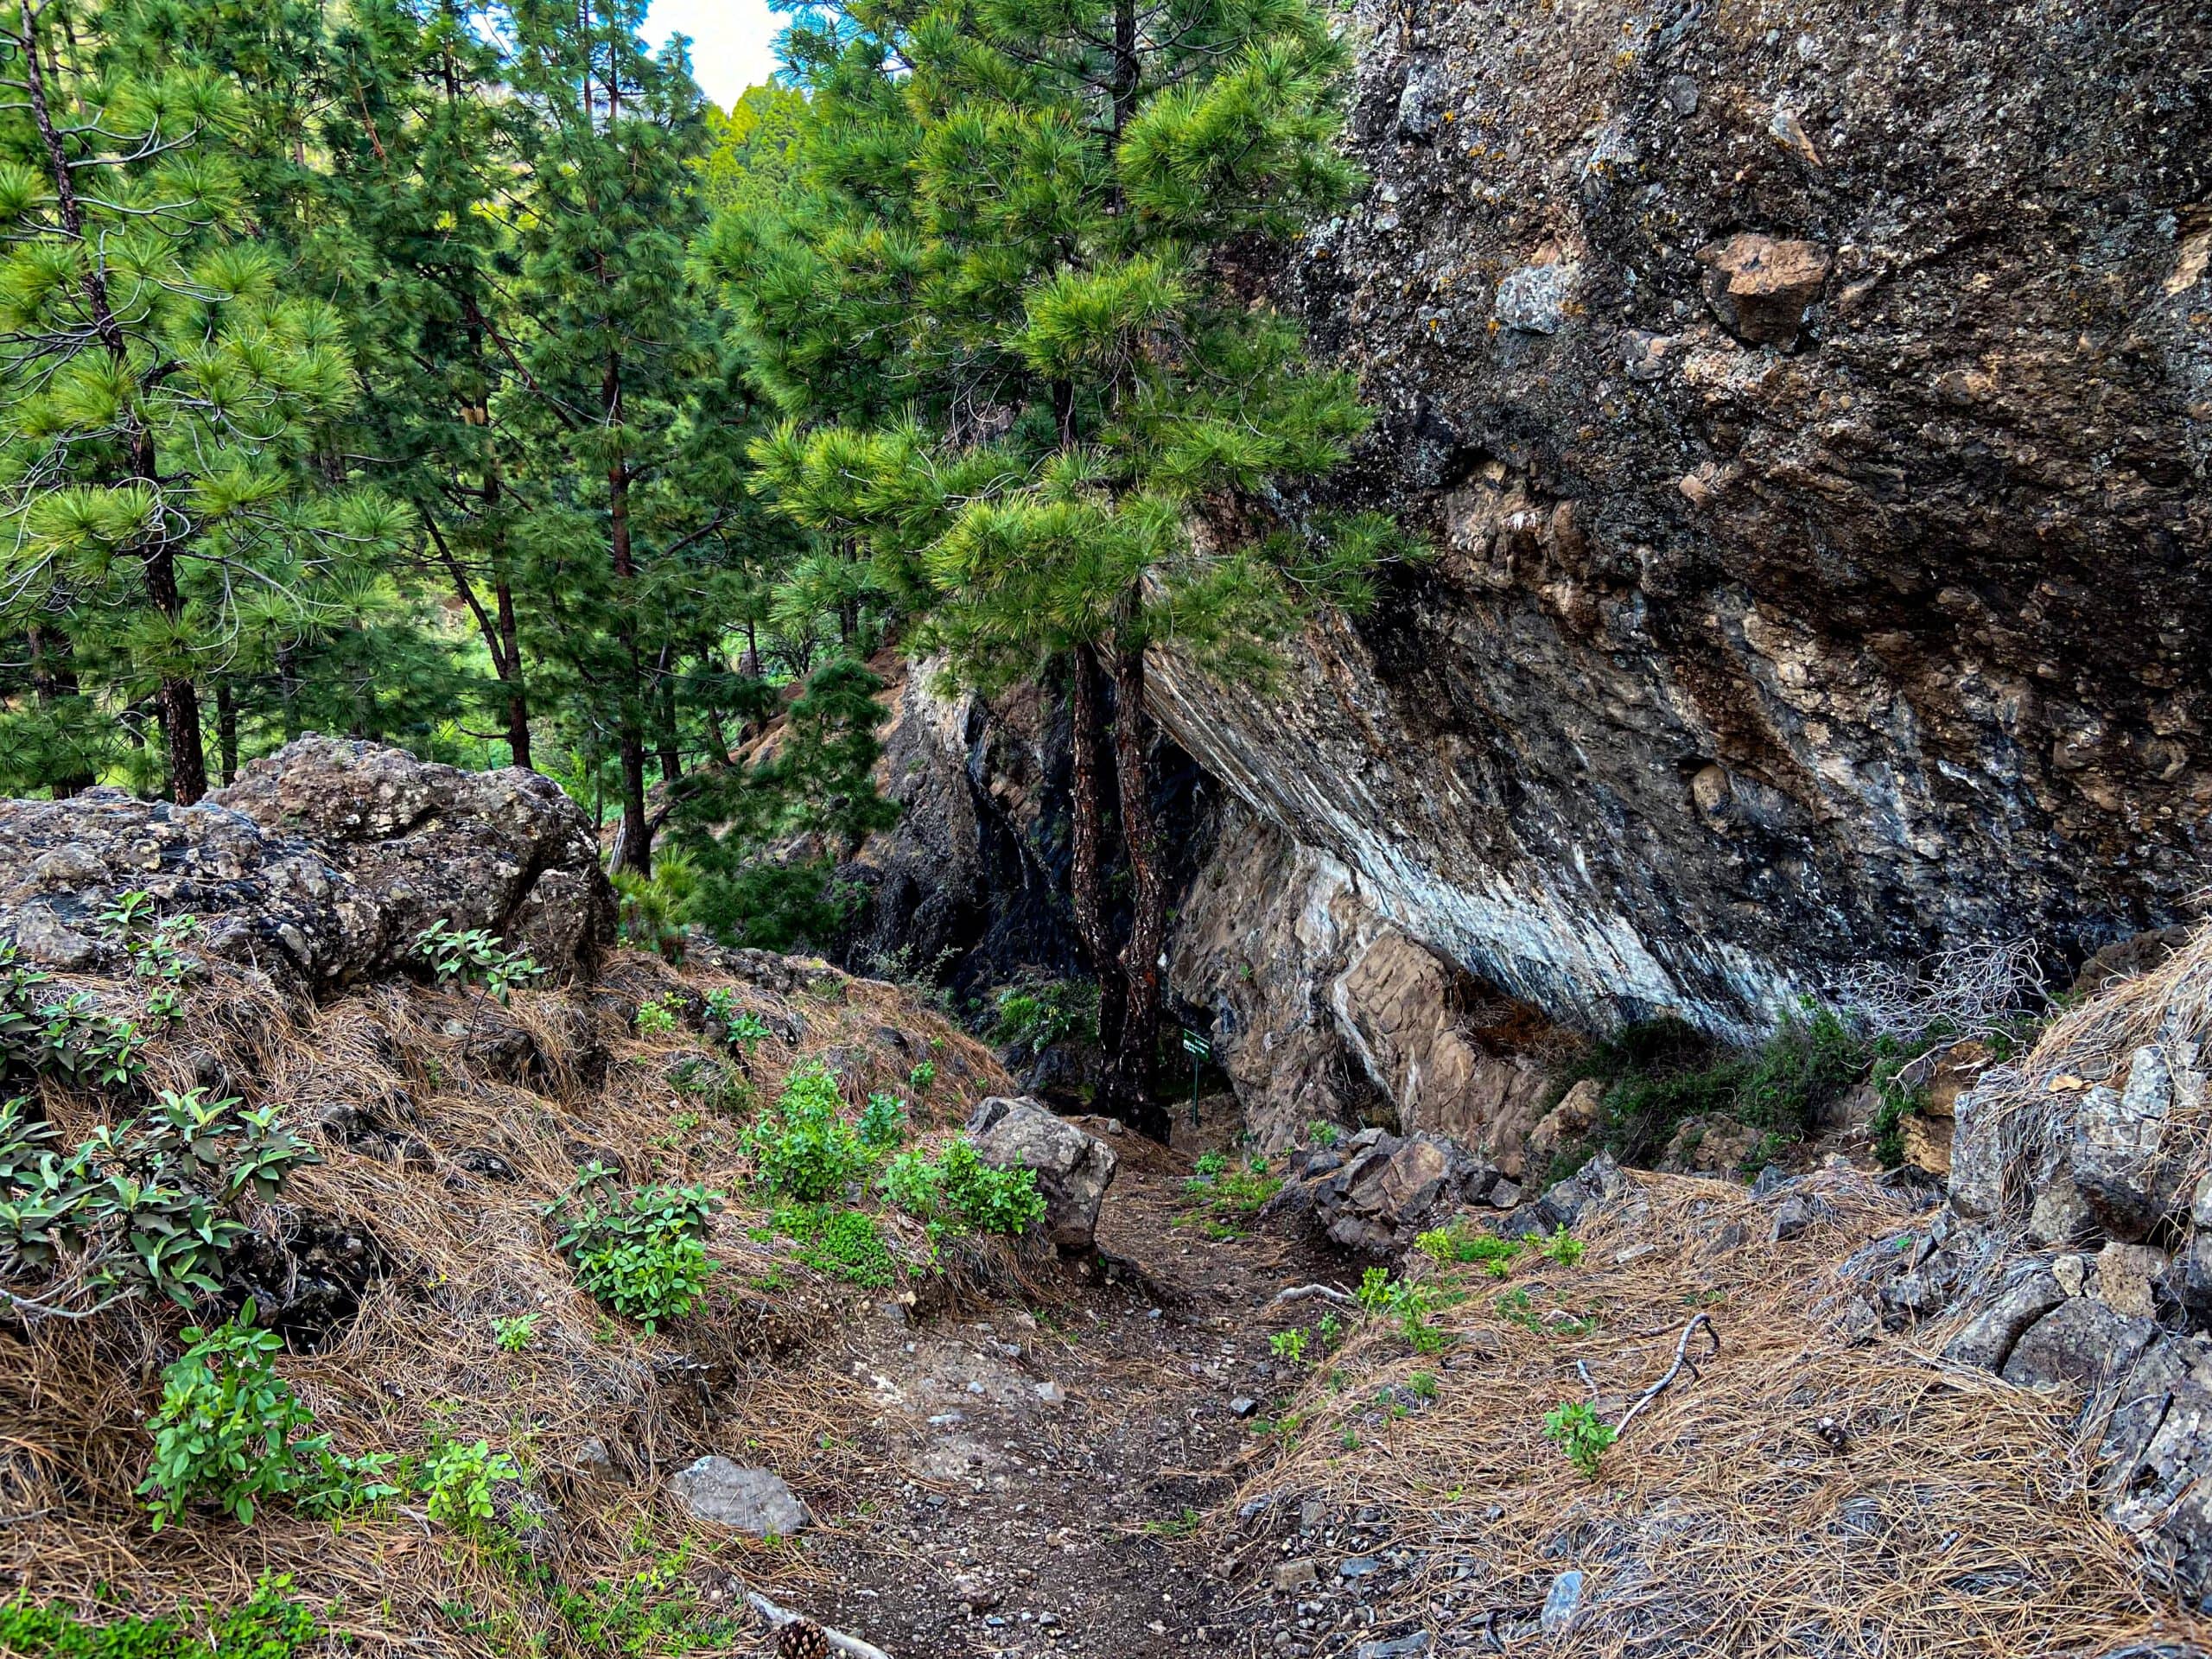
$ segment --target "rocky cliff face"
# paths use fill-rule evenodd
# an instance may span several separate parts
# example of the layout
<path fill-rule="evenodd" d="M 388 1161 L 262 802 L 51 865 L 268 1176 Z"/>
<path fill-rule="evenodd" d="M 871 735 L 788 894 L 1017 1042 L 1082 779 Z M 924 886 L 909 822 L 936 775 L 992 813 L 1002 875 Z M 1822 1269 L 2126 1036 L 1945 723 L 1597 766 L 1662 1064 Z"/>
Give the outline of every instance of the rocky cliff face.
<path fill-rule="evenodd" d="M 1287 698 L 1262 702 L 1163 664 L 1170 734 L 1275 834 L 1235 842 L 1246 866 L 1213 879 L 1242 907 L 1323 918 L 1342 911 L 1561 1017 L 1599 1023 L 1665 1009 L 1739 1033 L 1862 956 L 1907 960 L 1940 944 L 2028 934 L 2068 953 L 2166 919 L 2204 876 L 2206 607 L 2212 602 L 2212 89 L 2181 67 L 2212 58 L 2212 25 L 2198 6 L 1618 4 L 1420 0 L 1402 8 L 1365 3 L 1354 142 L 1374 185 L 1359 209 L 1298 248 L 1281 286 L 1327 351 L 1356 367 L 1380 417 L 1350 490 L 1423 526 L 1440 556 L 1394 582 L 1373 613 L 1301 641 Z M 1281 975 L 1333 982 L 1334 924 L 1281 932 Z M 1233 1014 L 1237 988 L 1192 967 L 1185 990 Z M 1327 1022 L 1357 1047 L 1359 1009 Z"/>

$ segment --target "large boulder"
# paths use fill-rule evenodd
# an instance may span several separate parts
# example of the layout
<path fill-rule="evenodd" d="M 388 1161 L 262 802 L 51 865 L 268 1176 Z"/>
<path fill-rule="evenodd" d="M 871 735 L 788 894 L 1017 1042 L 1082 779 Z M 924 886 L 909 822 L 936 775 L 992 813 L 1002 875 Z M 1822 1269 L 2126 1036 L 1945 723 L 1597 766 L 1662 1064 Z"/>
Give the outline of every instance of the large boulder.
<path fill-rule="evenodd" d="M 599 864 L 596 836 L 582 810 L 550 778 L 517 766 L 476 773 L 417 760 L 403 751 L 363 741 L 308 736 L 249 766 L 236 784 L 210 798 L 270 830 L 306 836 L 377 905 L 380 926 L 375 937 L 357 938 L 353 948 L 372 969 L 392 966 L 422 929 L 442 918 L 460 928 L 488 928 L 557 974 L 590 969 L 613 934 L 614 898 Z"/>
<path fill-rule="evenodd" d="M 315 991 L 397 967 L 430 921 L 493 931 L 560 976 L 588 971 L 613 935 L 613 902 L 586 817 L 550 780 L 518 769 L 470 774 L 371 743 L 308 737 L 253 765 L 236 785 L 188 808 L 100 787 L 67 800 L 0 802 L 0 937 L 13 938 L 31 963 L 72 972 L 117 971 L 123 959 L 99 915 L 121 893 L 141 888 L 152 895 L 157 917 L 191 912 L 200 923 L 196 949 L 259 967 L 289 988 Z"/>
<path fill-rule="evenodd" d="M 1105 1142 L 1060 1118 L 1039 1102 L 1027 1097 L 992 1096 L 982 1102 L 968 1122 L 967 1132 L 985 1160 L 996 1166 L 1032 1169 L 1047 1205 L 1044 1226 L 1050 1241 L 1064 1250 L 1081 1251 L 1093 1245 L 1100 1205 L 1116 1170 L 1117 1156 Z"/>

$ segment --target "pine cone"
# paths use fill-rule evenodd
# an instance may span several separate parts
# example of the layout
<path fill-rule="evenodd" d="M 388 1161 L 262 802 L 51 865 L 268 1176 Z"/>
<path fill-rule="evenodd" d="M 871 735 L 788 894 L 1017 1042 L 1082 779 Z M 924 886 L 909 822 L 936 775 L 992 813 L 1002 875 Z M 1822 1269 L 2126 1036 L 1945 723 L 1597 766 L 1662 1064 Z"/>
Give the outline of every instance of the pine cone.
<path fill-rule="evenodd" d="M 777 1635 L 775 1651 L 779 1659 L 829 1659 L 832 1650 L 823 1628 L 807 1619 L 800 1618 L 783 1626 Z"/>

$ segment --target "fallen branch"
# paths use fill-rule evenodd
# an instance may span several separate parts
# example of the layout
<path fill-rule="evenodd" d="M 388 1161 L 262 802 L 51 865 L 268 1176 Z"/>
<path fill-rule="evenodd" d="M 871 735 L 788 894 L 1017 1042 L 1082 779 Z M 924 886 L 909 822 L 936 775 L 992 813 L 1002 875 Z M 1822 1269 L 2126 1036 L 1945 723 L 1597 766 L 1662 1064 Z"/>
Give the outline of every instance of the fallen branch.
<path fill-rule="evenodd" d="M 850 1656 L 850 1659 L 892 1659 L 885 1651 L 862 1640 L 826 1627 L 818 1627 L 832 1649 Z M 748 1603 L 775 1630 L 803 1621 L 801 1616 L 785 1610 L 760 1592 L 747 1590 L 745 1594 Z"/>
<path fill-rule="evenodd" d="M 1694 1378 L 1700 1376 L 1696 1363 L 1688 1357 L 1688 1350 L 1692 1336 L 1702 1327 L 1711 1344 L 1707 1357 L 1710 1358 L 1719 1351 L 1720 1340 L 1708 1314 L 1701 1313 L 1695 1315 L 1682 1332 L 1677 1344 L 1675 1359 L 1665 1373 L 1649 1387 L 1630 1406 L 1617 1427 L 1614 1436 L 1620 1439 L 1643 1408 L 1670 1386 L 1683 1369 L 1688 1368 Z"/>
<path fill-rule="evenodd" d="M 1271 1300 L 1271 1306 L 1317 1299 L 1326 1300 L 1339 1306 L 1357 1306 L 1357 1298 L 1351 1294 L 1325 1284 L 1314 1283 L 1304 1286 L 1286 1288 Z"/>

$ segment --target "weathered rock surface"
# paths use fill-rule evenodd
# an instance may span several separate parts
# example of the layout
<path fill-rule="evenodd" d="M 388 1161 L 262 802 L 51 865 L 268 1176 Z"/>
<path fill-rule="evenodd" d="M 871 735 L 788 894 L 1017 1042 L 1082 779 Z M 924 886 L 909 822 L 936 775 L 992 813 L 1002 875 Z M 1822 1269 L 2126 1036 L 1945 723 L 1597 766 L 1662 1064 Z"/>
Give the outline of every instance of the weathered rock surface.
<path fill-rule="evenodd" d="M 1452 1141 L 1423 1133 L 1402 1137 L 1370 1128 L 1338 1147 L 1293 1152 L 1285 1185 L 1262 1211 L 1263 1216 L 1303 1216 L 1314 1229 L 1341 1247 L 1375 1255 L 1387 1255 L 1409 1246 L 1420 1232 L 1441 1222 L 1453 1211 L 1471 1205 L 1510 1211 L 1522 1197 L 1519 1184 Z"/>
<path fill-rule="evenodd" d="M 966 1129 L 985 1162 L 999 1166 L 1032 1169 L 1047 1207 L 1043 1226 L 1052 1243 L 1065 1250 L 1087 1250 L 1094 1242 L 1098 1212 L 1118 1163 L 1116 1154 L 1106 1142 L 1061 1118 L 1034 1099 L 992 1096 L 979 1103 Z"/>
<path fill-rule="evenodd" d="M 1957 1092 L 1949 1205 L 1884 1266 L 1876 1299 L 1891 1324 L 1964 1306 L 1973 1315 L 1946 1348 L 1947 1357 L 1996 1372 L 2010 1382 L 2082 1399 L 2083 1430 L 2097 1440 L 2095 1480 L 2108 1516 L 2136 1535 L 2154 1569 L 2193 1605 L 2212 1605 L 2212 1509 L 2200 1495 L 2212 1473 L 2212 1183 L 2196 1175 L 2211 1128 L 2203 1057 L 2212 1033 L 2212 930 L 2139 957 L 2148 970 L 2135 982 L 2113 985 L 2055 1025 L 2028 1056 L 2008 1065 L 1975 1065 L 1973 1085 Z M 1909 1079 L 1930 1087 L 1946 1069 L 1961 1071 L 1957 1046 Z"/>
<path fill-rule="evenodd" d="M 200 922 L 194 949 L 259 966 L 288 986 L 317 989 L 397 966 L 422 928 L 442 918 L 457 928 L 490 928 L 561 976 L 588 970 L 613 934 L 613 903 L 586 818 L 550 779 L 515 770 L 469 774 L 377 745 L 308 737 L 251 766 L 238 784 L 188 808 L 99 788 L 64 801 L 0 803 L 0 936 L 12 937 L 30 962 L 75 971 L 112 970 L 121 957 L 98 918 L 120 893 L 141 888 L 153 895 L 156 916 L 190 912 Z"/>
<path fill-rule="evenodd" d="M 669 1478 L 671 1497 L 693 1519 L 755 1535 L 791 1536 L 811 1524 L 806 1507 L 781 1478 L 766 1468 L 743 1467 L 720 1455 L 703 1456 Z"/>
<path fill-rule="evenodd" d="M 301 836 L 313 842 L 377 907 L 378 933 L 348 940 L 348 957 L 366 968 L 388 968 L 410 950 L 416 933 L 441 918 L 457 928 L 487 927 L 557 974 L 589 969 L 613 934 L 613 899 L 599 865 L 597 841 L 584 814 L 550 778 L 518 767 L 474 773 L 418 760 L 401 750 L 358 741 L 308 737 L 247 766 L 237 783 L 209 798 L 273 831 Z"/>
<path fill-rule="evenodd" d="M 1365 618 L 1315 627 L 1291 653 L 1286 696 L 1261 698 L 1161 658 L 1160 702 L 1172 735 L 1285 840 L 1271 857 L 1285 914 L 1333 887 L 1441 963 L 1561 1017 L 1601 1022 L 1670 1010 L 1721 1033 L 1752 1027 L 1858 957 L 1908 960 L 1939 944 L 2030 935 L 2073 954 L 2175 918 L 2202 875 L 2194 838 L 2212 798 L 2205 724 L 2212 449 L 2212 99 L 2171 67 L 2212 54 L 2212 18 L 2178 0 L 2096 13 L 2063 3 L 1880 10 L 1817 0 L 1788 15 L 1507 0 L 1368 1 L 1353 143 L 1374 190 L 1295 251 L 1281 287 L 1382 413 L 1347 494 L 1398 512 L 1430 534 L 1442 556 L 1394 580 Z M 1338 1067 L 1325 995 L 1340 969 L 1328 925 L 1311 961 L 1281 963 L 1274 1051 L 1243 1063 L 1264 1093 Z"/>

